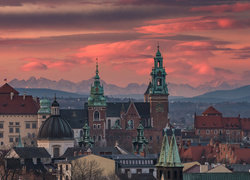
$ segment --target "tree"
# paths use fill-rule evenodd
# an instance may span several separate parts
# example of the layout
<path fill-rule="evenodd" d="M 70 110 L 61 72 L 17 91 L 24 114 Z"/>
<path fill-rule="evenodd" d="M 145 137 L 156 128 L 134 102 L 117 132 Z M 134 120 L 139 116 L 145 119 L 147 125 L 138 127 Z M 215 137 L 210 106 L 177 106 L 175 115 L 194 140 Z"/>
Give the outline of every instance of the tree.
<path fill-rule="evenodd" d="M 98 162 L 94 160 L 88 161 L 85 159 L 79 159 L 72 161 L 71 166 L 71 176 L 73 180 L 105 180 L 108 178 L 104 176 L 103 171 L 103 170 L 100 166 Z"/>

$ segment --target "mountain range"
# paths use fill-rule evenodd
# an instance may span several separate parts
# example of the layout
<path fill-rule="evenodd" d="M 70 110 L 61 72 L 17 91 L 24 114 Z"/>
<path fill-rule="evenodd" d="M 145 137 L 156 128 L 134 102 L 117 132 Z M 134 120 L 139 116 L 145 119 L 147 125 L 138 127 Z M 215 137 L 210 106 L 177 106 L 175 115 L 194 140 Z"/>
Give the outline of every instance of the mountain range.
<path fill-rule="evenodd" d="M 8 83 L 15 88 L 19 88 L 34 89 L 32 88 L 41 89 L 47 89 L 63 91 L 85 95 L 89 95 L 91 85 L 94 81 L 94 77 L 90 79 L 81 81 L 77 83 L 62 79 L 58 81 L 50 80 L 42 77 L 40 78 L 31 77 L 27 80 L 23 80 L 13 79 Z M 207 82 L 197 87 L 194 87 L 188 84 L 180 84 L 168 83 L 168 87 L 170 96 L 175 97 L 191 97 L 198 96 L 211 91 L 220 90 L 228 90 L 235 89 L 241 86 L 238 84 L 231 85 L 223 81 L 218 80 L 216 81 Z M 107 84 L 104 80 L 100 80 L 104 87 L 104 93 L 109 96 L 111 95 L 115 97 L 130 95 L 136 96 L 136 95 L 142 96 L 146 90 L 148 85 L 144 84 L 131 83 L 124 87 L 120 87 L 116 85 L 112 84 Z"/>

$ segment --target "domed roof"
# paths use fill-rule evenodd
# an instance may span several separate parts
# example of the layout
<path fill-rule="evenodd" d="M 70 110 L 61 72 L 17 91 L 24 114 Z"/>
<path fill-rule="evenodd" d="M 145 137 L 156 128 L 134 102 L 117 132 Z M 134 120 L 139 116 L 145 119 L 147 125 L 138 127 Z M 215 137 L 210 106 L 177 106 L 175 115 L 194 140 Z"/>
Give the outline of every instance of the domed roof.
<path fill-rule="evenodd" d="M 43 123 L 39 130 L 38 135 L 38 139 L 73 139 L 74 137 L 72 129 L 68 122 L 64 120 L 59 116 L 61 115 L 52 115 Z"/>

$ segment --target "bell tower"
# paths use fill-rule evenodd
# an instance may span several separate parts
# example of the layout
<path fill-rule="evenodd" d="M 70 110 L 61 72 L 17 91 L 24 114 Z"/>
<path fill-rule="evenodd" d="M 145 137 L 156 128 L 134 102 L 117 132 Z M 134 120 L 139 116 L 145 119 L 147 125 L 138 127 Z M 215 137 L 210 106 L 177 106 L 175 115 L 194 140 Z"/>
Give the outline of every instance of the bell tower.
<path fill-rule="evenodd" d="M 105 132 L 106 112 L 106 108 L 107 104 L 106 103 L 106 99 L 104 95 L 103 85 L 100 84 L 100 80 L 98 66 L 98 59 L 96 59 L 96 74 L 94 78 L 94 85 L 91 85 L 90 97 L 88 99 L 88 113 L 89 119 L 90 135 L 93 139 L 95 143 L 96 146 L 105 146 L 106 141 Z"/>
<path fill-rule="evenodd" d="M 163 65 L 163 58 L 158 45 L 158 49 L 155 55 L 154 60 L 154 66 L 150 75 L 151 75 L 151 83 L 150 85 L 148 94 L 150 105 L 151 123 L 154 128 L 161 130 L 166 127 L 167 123 L 169 123 L 168 116 L 168 111 L 169 113 L 168 106 L 168 90 L 166 81 L 166 77 L 167 73 L 165 72 L 165 68 Z"/>

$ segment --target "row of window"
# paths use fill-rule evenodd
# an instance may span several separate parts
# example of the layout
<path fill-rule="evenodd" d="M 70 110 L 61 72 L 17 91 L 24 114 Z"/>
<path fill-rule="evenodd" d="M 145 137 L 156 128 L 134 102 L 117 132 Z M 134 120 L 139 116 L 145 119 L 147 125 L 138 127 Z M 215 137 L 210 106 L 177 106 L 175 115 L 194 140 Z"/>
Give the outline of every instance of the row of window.
<path fill-rule="evenodd" d="M 20 128 L 18 127 L 13 128 L 15 127 L 9 127 L 9 133 L 14 133 L 14 129 L 15 129 L 15 133 L 19 133 L 20 132 Z"/>
<path fill-rule="evenodd" d="M 37 123 L 26 123 L 26 129 L 30 129 L 32 126 L 32 129 L 36 129 L 37 127 Z M 0 129 L 4 129 L 4 124 L 2 123 L 0 123 Z M 14 122 L 9 122 L 9 126 L 14 126 Z M 15 126 L 20 126 L 20 122 L 15 122 Z"/>
<path fill-rule="evenodd" d="M 32 126 L 32 129 L 36 129 L 37 128 L 37 124 L 35 123 L 26 123 L 26 129 L 30 129 Z"/>
<path fill-rule="evenodd" d="M 93 126 L 93 129 L 97 129 L 95 128 L 100 129 L 101 129 L 101 125 L 99 124 L 96 125 L 95 123 Z"/>
<path fill-rule="evenodd" d="M 213 130 L 207 130 L 206 129 L 206 134 L 210 134 L 210 131 L 211 131 L 212 134 Z M 214 130 L 214 134 L 217 134 L 218 132 L 217 130 Z M 222 134 L 222 130 L 220 130 L 219 129 L 219 134 Z M 228 134 L 231 132 L 228 130 L 225 132 Z M 241 132 L 237 131 L 237 135 L 241 134 L 239 133 Z M 200 130 L 198 130 L 197 133 L 200 134 Z M 234 132 L 234 131 L 232 131 L 231 133 L 233 136 Z"/>
<path fill-rule="evenodd" d="M 19 114 L 17 117 L 27 117 L 31 117 L 29 114 L 28 116 L 27 115 L 23 116 L 24 115 L 19 116 Z M 12 116 L 11 114 L 9 117 L 16 117 L 15 115 Z M 35 117 L 34 114 L 32 117 Z M 5 117 L 4 115 L 1 117 Z M 8 116 L 9 115 L 6 116 L 7 118 Z"/>
<path fill-rule="evenodd" d="M 120 160 L 120 163 L 125 165 L 128 164 L 126 165 L 131 164 L 153 164 L 153 160 Z"/>

